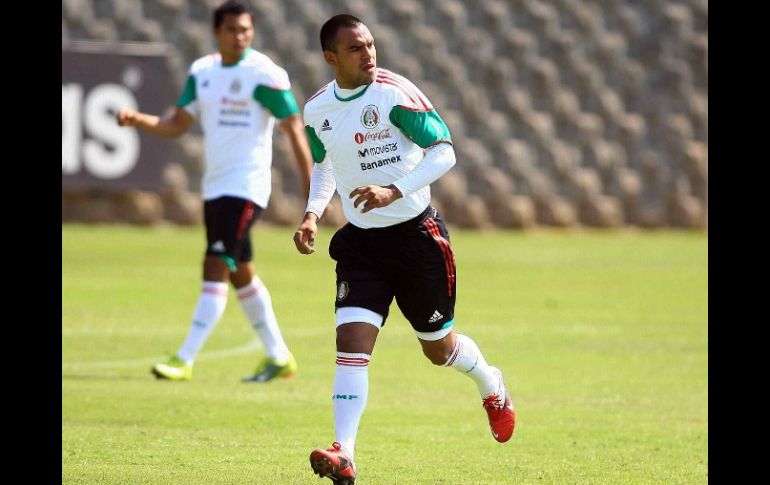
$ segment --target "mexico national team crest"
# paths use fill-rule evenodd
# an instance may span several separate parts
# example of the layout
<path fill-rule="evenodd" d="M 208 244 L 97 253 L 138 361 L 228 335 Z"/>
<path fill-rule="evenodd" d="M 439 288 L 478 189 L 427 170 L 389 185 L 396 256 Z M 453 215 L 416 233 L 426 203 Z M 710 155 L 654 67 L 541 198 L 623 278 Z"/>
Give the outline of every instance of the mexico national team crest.
<path fill-rule="evenodd" d="M 376 105 L 368 105 L 362 109 L 361 122 L 364 127 L 370 129 L 374 128 L 379 125 L 380 119 L 380 115 L 378 109 Z"/>
<path fill-rule="evenodd" d="M 349 293 L 349 287 L 347 282 L 343 281 L 341 281 L 338 286 L 337 293 L 337 300 L 340 301 L 344 300 L 347 297 Z"/>

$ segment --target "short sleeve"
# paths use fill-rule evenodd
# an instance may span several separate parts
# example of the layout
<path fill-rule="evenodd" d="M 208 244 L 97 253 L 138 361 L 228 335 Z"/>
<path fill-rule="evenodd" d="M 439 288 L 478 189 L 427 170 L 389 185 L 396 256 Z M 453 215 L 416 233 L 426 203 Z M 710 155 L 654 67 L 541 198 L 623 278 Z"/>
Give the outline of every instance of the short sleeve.
<path fill-rule="evenodd" d="M 389 115 L 390 122 L 397 127 L 410 139 L 422 148 L 426 148 L 440 142 L 447 142 L 451 143 L 451 136 L 448 128 L 443 120 L 435 110 L 424 111 L 414 110 L 396 104 L 392 109 Z"/>
<path fill-rule="evenodd" d="M 309 125 L 306 125 L 305 128 L 310 145 L 311 151 L 312 156 L 315 163 L 321 163 L 324 159 L 326 155 L 326 150 L 323 143 L 317 135 L 313 127 Z"/>
<path fill-rule="evenodd" d="M 299 113 L 299 109 L 295 99 L 292 93 L 289 89 L 278 89 L 262 85 L 258 85 L 253 94 L 254 99 L 271 112 L 277 118 L 281 119 L 291 115 Z"/>
<path fill-rule="evenodd" d="M 194 102 L 197 98 L 196 93 L 196 84 L 195 80 L 194 75 L 190 74 L 187 78 L 182 92 L 176 103 L 176 106 L 183 108 Z"/>
<path fill-rule="evenodd" d="M 388 115 L 392 124 L 397 127 L 410 139 L 424 149 L 439 142 L 446 142 L 451 143 L 451 135 L 445 123 L 436 111 L 424 93 L 410 81 L 404 77 L 389 71 L 378 71 L 378 82 L 391 86 L 393 95 L 393 107 Z"/>

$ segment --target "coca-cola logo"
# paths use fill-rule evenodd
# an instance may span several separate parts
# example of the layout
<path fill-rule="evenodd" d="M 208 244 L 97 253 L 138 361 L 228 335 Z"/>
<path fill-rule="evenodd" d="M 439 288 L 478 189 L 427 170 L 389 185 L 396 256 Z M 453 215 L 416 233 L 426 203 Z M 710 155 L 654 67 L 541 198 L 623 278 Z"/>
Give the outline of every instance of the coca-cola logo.
<path fill-rule="evenodd" d="M 243 100 L 228 98 L 227 96 L 223 96 L 221 99 L 221 103 L 224 105 L 232 105 L 245 107 L 249 105 L 247 100 Z"/>
<path fill-rule="evenodd" d="M 368 132 L 364 134 L 357 132 L 354 137 L 356 143 L 361 144 L 368 141 L 377 141 L 385 139 L 388 139 L 392 137 L 390 133 L 390 128 L 386 128 L 378 132 Z"/>

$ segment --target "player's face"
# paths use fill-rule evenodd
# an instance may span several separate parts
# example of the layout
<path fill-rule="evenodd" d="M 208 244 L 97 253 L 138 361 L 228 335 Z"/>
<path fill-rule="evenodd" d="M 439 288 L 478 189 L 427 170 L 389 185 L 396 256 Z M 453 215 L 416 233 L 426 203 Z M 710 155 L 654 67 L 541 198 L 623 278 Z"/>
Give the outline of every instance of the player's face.
<path fill-rule="evenodd" d="M 350 89 L 373 82 L 376 74 L 376 49 L 372 35 L 364 24 L 354 28 L 342 28 L 337 33 L 336 52 L 324 52 L 327 62 L 333 66 L 338 84 L 343 88 Z"/>
<path fill-rule="evenodd" d="M 251 44 L 253 38 L 254 32 L 251 16 L 247 13 L 236 15 L 229 14 L 224 16 L 222 23 L 215 29 L 214 34 L 221 55 L 225 63 L 233 63 L 240 59 L 244 52 Z"/>

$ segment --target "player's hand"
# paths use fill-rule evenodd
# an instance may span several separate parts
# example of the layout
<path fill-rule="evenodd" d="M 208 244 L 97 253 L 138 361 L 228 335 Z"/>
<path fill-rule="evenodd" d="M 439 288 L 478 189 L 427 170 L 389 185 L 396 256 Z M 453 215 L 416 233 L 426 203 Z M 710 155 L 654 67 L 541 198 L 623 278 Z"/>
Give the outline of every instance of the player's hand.
<path fill-rule="evenodd" d="M 317 231 L 317 216 L 312 213 L 307 213 L 304 219 L 296 231 L 293 239 L 297 250 L 302 254 L 311 254 L 315 252 L 314 244 Z"/>
<path fill-rule="evenodd" d="M 136 126 L 139 116 L 139 112 L 129 109 L 121 109 L 116 116 L 117 121 L 119 126 L 123 126 L 132 127 Z"/>
<path fill-rule="evenodd" d="M 365 213 L 375 208 L 385 207 L 403 196 L 398 188 L 391 184 L 391 185 L 384 187 L 377 185 L 370 185 L 357 188 L 350 193 L 349 198 L 355 198 L 353 207 L 358 208 L 359 205 L 364 204 L 361 213 Z"/>

